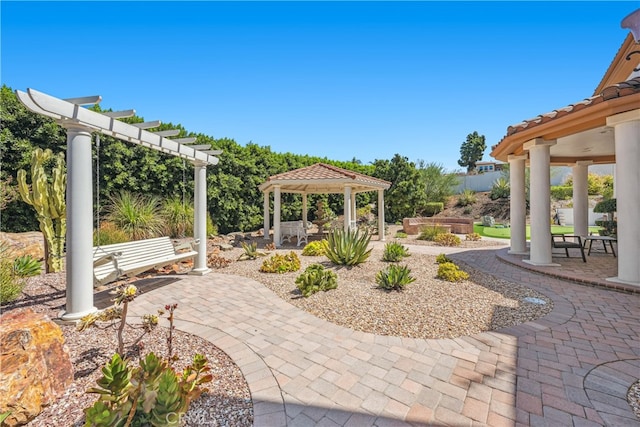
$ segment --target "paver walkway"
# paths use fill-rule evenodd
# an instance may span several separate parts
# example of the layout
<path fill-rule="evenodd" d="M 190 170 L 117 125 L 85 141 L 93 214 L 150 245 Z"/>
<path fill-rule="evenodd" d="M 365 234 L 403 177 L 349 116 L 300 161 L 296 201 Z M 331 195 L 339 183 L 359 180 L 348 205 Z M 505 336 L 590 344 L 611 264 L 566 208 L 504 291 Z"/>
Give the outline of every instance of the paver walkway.
<path fill-rule="evenodd" d="M 135 300 L 132 316 L 152 312 L 169 302 L 179 302 L 176 327 L 209 339 L 230 356 L 243 372 L 253 395 L 255 426 L 358 426 L 445 425 L 462 426 L 483 425 L 498 426 L 529 425 L 571 426 L 640 426 L 626 401 L 627 388 L 640 377 L 640 295 L 580 285 L 521 269 L 499 260 L 495 253 L 503 249 L 457 251 L 451 257 L 497 276 L 531 287 L 552 298 L 555 307 L 550 314 L 536 321 L 502 330 L 453 339 L 426 340 L 373 335 L 341 327 L 310 315 L 282 300 L 265 287 L 247 278 L 216 273 L 200 277 L 188 275 L 181 281 L 142 295 Z"/>

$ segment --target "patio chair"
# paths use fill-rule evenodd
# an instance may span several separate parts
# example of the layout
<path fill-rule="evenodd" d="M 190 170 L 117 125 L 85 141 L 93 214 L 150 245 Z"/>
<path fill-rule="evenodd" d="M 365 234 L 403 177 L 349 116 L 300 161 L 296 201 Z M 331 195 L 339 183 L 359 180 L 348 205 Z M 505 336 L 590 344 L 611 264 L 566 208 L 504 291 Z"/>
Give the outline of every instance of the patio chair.
<path fill-rule="evenodd" d="M 568 259 L 570 257 L 569 253 L 569 249 L 579 249 L 583 260 L 586 264 L 586 258 L 584 253 L 584 249 L 581 237 L 576 235 L 554 234 L 551 235 L 552 247 L 557 248 L 564 249 Z M 571 240 L 567 240 L 568 237 Z"/>

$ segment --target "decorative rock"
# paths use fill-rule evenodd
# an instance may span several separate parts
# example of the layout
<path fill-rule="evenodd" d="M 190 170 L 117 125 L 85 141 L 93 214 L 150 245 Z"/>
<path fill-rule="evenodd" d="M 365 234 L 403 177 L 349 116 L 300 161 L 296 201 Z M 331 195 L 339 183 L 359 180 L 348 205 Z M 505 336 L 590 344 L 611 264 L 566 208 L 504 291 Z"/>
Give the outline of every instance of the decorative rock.
<path fill-rule="evenodd" d="M 64 339 L 61 328 L 53 322 L 45 315 L 34 312 L 30 309 L 9 311 L 0 317 L 0 413 L 12 412 L 2 425 L 16 426 L 25 424 L 37 416 L 45 406 L 50 405 L 73 381 L 73 369 L 68 351 L 64 345 Z"/>
<path fill-rule="evenodd" d="M 16 256 L 29 255 L 38 260 L 44 260 L 44 238 L 41 232 L 37 231 L 31 231 L 33 232 L 15 233 L 8 233 L 0 232 L 0 240 L 8 243 Z"/>
<path fill-rule="evenodd" d="M 229 244 L 220 244 L 219 247 L 221 251 L 230 251 L 234 249 L 234 246 L 233 246 Z"/>
<path fill-rule="evenodd" d="M 490 216 L 483 216 L 482 219 L 482 225 L 485 227 L 494 227 L 495 225 L 495 221 L 494 217 Z"/>

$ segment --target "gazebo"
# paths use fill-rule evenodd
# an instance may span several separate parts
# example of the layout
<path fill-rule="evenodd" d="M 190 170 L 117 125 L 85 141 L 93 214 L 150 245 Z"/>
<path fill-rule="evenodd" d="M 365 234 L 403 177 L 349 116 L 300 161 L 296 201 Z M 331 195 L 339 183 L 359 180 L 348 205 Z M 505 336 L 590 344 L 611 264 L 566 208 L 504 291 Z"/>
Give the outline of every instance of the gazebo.
<path fill-rule="evenodd" d="M 617 199 L 618 243 L 618 276 L 607 280 L 640 286 L 640 223 L 637 218 L 640 211 L 640 108 L 640 23 L 640 9 L 622 20 L 622 26 L 629 29 L 635 21 L 635 34 L 628 35 L 592 96 L 583 100 L 508 127 L 507 134 L 492 150 L 491 156 L 510 164 L 511 199 L 511 253 L 529 254 L 529 259 L 523 260 L 533 265 L 554 266 L 552 260 L 550 226 L 550 165 L 572 166 L 573 184 L 574 234 L 586 236 L 588 232 L 588 190 L 587 186 L 588 166 L 594 164 L 615 164 L 615 194 Z M 525 203 L 525 166 L 530 167 L 530 201 L 531 239 L 529 251 L 526 246 L 525 229 L 526 212 Z"/>
<path fill-rule="evenodd" d="M 302 220 L 305 228 L 307 224 L 307 194 L 344 194 L 344 227 L 346 231 L 355 220 L 356 208 L 356 193 L 378 191 L 378 229 L 380 241 L 385 241 L 384 226 L 384 191 L 391 186 L 390 182 L 323 163 L 318 163 L 310 166 L 271 176 L 259 188 L 264 194 L 264 238 L 269 240 L 270 219 L 269 221 L 270 192 L 274 193 L 274 222 L 273 227 L 274 233 L 273 240 L 276 247 L 281 245 L 280 221 L 281 211 L 281 193 L 297 193 L 302 195 Z"/>

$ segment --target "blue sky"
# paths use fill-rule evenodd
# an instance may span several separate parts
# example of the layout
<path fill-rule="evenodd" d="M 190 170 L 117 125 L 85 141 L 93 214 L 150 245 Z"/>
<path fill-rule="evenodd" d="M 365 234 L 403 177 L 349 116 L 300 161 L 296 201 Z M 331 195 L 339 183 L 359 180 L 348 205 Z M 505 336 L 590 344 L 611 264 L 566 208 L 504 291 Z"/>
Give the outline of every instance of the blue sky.
<path fill-rule="evenodd" d="M 146 119 L 182 124 L 189 131 L 272 147 L 273 151 L 320 156 L 335 160 L 360 159 L 364 164 L 399 153 L 413 161 L 439 162 L 448 170 L 462 169 L 457 164 L 460 146 L 474 130 L 485 136 L 489 148 L 505 135 L 507 126 L 591 96 L 628 32 L 619 22 L 638 7 L 638 2 L 122 2 L 1 2 L 1 82 L 15 89 L 31 88 L 62 98 L 102 94 L 102 108 L 133 109 Z M 490 161 L 488 148 L 483 158 Z"/>

